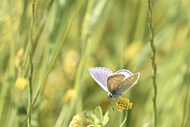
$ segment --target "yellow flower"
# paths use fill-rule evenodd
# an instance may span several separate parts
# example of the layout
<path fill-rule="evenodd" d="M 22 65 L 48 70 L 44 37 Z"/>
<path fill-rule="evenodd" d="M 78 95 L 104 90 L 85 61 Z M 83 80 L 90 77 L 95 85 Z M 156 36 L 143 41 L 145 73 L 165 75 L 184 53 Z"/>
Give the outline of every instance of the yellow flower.
<path fill-rule="evenodd" d="M 82 121 L 82 119 L 80 115 L 78 114 L 76 115 L 75 115 L 69 125 L 69 127 L 81 127 Z"/>
<path fill-rule="evenodd" d="M 126 109 L 127 110 L 132 108 L 132 102 L 129 102 L 131 101 L 127 98 L 121 97 L 115 102 L 117 108 L 120 112 Z"/>
<path fill-rule="evenodd" d="M 25 78 L 20 77 L 18 78 L 17 79 L 15 84 L 15 88 L 16 87 L 21 90 L 23 90 L 26 86 L 28 84 L 28 80 Z"/>
<path fill-rule="evenodd" d="M 75 93 L 74 89 L 70 89 L 68 90 L 67 90 L 66 94 L 65 94 L 63 99 L 65 103 L 66 102 L 67 102 L 72 99 Z"/>

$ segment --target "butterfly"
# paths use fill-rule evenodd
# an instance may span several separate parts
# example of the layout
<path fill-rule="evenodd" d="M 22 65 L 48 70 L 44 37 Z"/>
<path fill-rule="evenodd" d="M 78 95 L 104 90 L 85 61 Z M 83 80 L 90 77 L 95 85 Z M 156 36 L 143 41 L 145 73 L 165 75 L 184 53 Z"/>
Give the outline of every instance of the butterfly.
<path fill-rule="evenodd" d="M 128 89 L 134 86 L 137 82 L 140 76 L 140 73 L 133 73 L 127 70 L 123 69 L 119 70 L 114 73 L 110 70 L 104 67 L 93 67 L 89 69 L 89 72 L 93 79 L 108 93 L 108 98 L 118 98 L 122 93 L 123 92 Z"/>

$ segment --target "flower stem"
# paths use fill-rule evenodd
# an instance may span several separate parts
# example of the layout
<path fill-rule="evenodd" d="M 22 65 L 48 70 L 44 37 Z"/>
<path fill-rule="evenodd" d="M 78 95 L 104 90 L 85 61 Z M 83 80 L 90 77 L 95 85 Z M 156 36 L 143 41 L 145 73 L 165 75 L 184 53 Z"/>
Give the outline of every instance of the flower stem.
<path fill-rule="evenodd" d="M 32 95 L 33 89 L 32 91 L 32 86 L 33 82 L 32 84 L 33 70 L 33 56 L 34 52 L 33 47 L 33 36 L 34 20 L 34 14 L 35 4 L 35 0 L 33 0 L 32 3 L 32 11 L 31 26 L 30 31 L 29 44 L 29 48 L 28 52 L 29 58 L 29 68 L 28 66 L 29 70 L 28 77 L 29 82 L 28 97 L 28 106 L 27 113 L 28 117 L 27 122 L 27 127 L 30 127 L 31 119 L 31 113 L 28 112 L 31 112 L 32 108 Z"/>
<path fill-rule="evenodd" d="M 184 81 L 183 82 L 186 86 L 187 89 L 186 90 L 185 98 L 184 103 L 183 112 L 182 123 L 181 127 L 186 127 L 187 115 L 188 110 L 187 110 L 189 106 L 187 105 L 190 104 L 189 102 L 190 98 L 189 100 L 190 90 L 189 92 L 190 88 L 190 84 L 189 86 L 187 79 L 188 81 L 190 66 L 190 64 L 188 63 L 185 76 L 184 77 Z"/>
<path fill-rule="evenodd" d="M 152 52 L 152 56 L 151 57 L 152 61 L 153 75 L 153 82 L 154 94 L 153 101 L 154 117 L 154 127 L 157 127 L 157 89 L 156 78 L 157 68 L 155 60 L 156 54 L 156 49 L 154 43 L 154 28 L 152 18 L 152 1 L 150 0 L 148 0 L 148 11 L 149 15 L 148 22 L 150 34 L 150 44 Z"/>

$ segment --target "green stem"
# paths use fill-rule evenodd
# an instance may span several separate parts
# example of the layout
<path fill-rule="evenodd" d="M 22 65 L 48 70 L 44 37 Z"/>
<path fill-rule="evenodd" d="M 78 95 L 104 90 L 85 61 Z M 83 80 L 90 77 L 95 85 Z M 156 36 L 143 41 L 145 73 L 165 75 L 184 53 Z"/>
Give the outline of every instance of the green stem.
<path fill-rule="evenodd" d="M 148 6 L 149 20 L 148 22 L 150 34 L 150 44 L 152 52 L 152 58 L 151 56 L 152 61 L 153 75 L 153 83 L 154 93 L 153 102 L 154 118 L 154 127 L 157 127 L 157 89 L 156 78 L 157 68 L 155 60 L 156 56 L 156 49 L 154 43 L 154 28 L 152 18 L 153 20 L 152 15 L 152 1 L 150 0 L 148 0 Z"/>
<path fill-rule="evenodd" d="M 28 54 L 29 52 L 28 56 L 29 54 L 29 71 L 28 78 L 29 82 L 28 95 L 28 107 L 27 112 L 28 116 L 27 123 L 27 127 L 30 127 L 31 119 L 31 113 L 28 112 L 31 112 L 32 108 L 32 90 L 33 92 L 32 87 L 33 81 L 32 83 L 33 71 L 33 56 L 34 52 L 33 47 L 33 36 L 34 20 L 34 14 L 35 4 L 35 0 L 33 0 L 32 5 L 32 12 L 31 25 L 30 32 L 29 45 L 29 49 Z"/>
<path fill-rule="evenodd" d="M 82 4 L 82 2 L 80 2 L 73 14 L 71 18 L 71 21 L 70 21 L 66 30 L 66 32 L 58 45 L 57 45 L 55 54 L 54 55 L 52 58 L 51 63 L 50 61 L 49 67 L 48 67 L 44 77 L 42 80 L 42 82 L 38 90 L 37 91 L 36 96 L 35 94 L 34 100 L 32 104 L 33 105 L 34 105 L 40 93 L 44 86 L 46 80 L 52 67 L 55 62 L 58 55 L 62 47 L 63 43 L 64 43 L 67 36 L 70 30 L 70 29 L 75 17 L 76 17 L 76 15 L 78 12 Z"/>
<path fill-rule="evenodd" d="M 82 89 L 81 86 L 81 76 L 83 72 L 84 64 L 85 66 L 86 56 L 88 49 L 89 46 L 88 46 L 90 39 L 89 40 L 91 32 L 92 28 L 93 29 L 92 25 L 90 28 L 90 18 L 88 17 L 91 17 L 91 13 L 93 8 L 94 1 L 92 0 L 88 2 L 87 10 L 84 20 L 83 28 L 82 29 L 81 39 L 82 45 L 83 43 L 85 47 L 83 47 L 81 53 L 82 51 L 81 56 L 77 69 L 74 83 L 75 96 L 73 98 L 70 103 L 68 112 L 67 113 L 67 117 L 65 117 L 64 121 L 63 126 L 68 126 L 69 124 L 69 122 L 73 114 L 73 113 L 75 110 L 77 102 L 83 101 L 82 100 L 82 98 L 79 98 L 80 93 Z"/>
<path fill-rule="evenodd" d="M 187 90 L 186 88 L 186 93 L 184 102 L 183 113 L 182 123 L 181 127 L 186 127 L 185 123 L 186 124 L 187 117 L 186 119 L 187 115 L 189 105 L 188 107 L 189 102 L 188 104 L 189 99 L 189 95 L 190 85 L 189 85 L 187 80 L 189 76 L 189 70 L 190 64 L 188 64 L 187 67 L 185 76 L 184 81 L 183 83 L 186 84 Z"/>
<path fill-rule="evenodd" d="M 35 51 L 37 43 L 41 34 L 43 30 L 45 25 L 45 21 L 41 21 L 43 22 L 40 24 L 38 29 L 36 30 L 39 30 L 35 33 L 37 33 L 36 36 L 32 33 L 30 32 L 30 40 L 32 40 L 32 48 L 30 45 L 31 43 L 28 43 L 26 51 L 28 51 L 28 54 L 30 54 L 30 49 L 32 53 L 33 52 L 31 55 L 32 55 L 32 57 L 29 58 L 32 58 Z M 27 66 L 31 66 L 29 64 L 31 63 L 33 69 L 33 67 L 32 60 L 28 60 L 32 62 L 28 62 L 27 60 L 28 56 L 26 56 L 27 58 L 26 57 L 24 61 L 26 62 L 22 65 L 26 65 L 28 68 L 25 69 L 24 73 L 24 77 L 26 77 L 28 73 L 30 68 Z M 31 103 L 31 107 L 27 109 L 29 109 L 29 111 L 27 111 L 27 115 L 24 121 L 23 122 L 24 124 L 23 125 L 24 127 L 31 113 L 31 109 L 33 108 L 36 96 L 35 97 L 33 103 Z M 46 10 L 48 13 L 52 5 L 54 0 L 51 0 L 51 1 L 49 5 L 47 10 Z M 33 16 L 33 18 L 31 22 L 31 26 L 35 25 L 34 24 L 34 11 L 33 12 L 32 16 L 33 14 L 32 18 Z M 32 90 L 32 88 L 30 85 L 29 87 L 29 91 L 30 91 L 31 94 L 33 92 L 31 91 L 30 90 Z M 30 96 L 31 99 L 34 96 Z M 34 9 L 34 4 L 32 6 Z M 29 82 L 30 84 L 33 82 L 30 82 L 31 80 Z M 33 32 L 33 27 L 31 27 L 32 29 Z M 31 31 L 31 29 L 29 30 Z M 28 77 L 30 77 L 29 75 Z M 29 100 L 31 100 L 30 98 Z M 33 71 L 32 72 L 33 74 Z"/>

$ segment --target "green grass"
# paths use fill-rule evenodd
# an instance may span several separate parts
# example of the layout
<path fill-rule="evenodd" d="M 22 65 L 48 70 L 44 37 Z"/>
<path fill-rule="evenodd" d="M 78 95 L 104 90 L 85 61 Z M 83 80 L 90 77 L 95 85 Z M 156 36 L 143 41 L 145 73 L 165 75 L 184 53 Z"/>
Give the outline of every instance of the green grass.
<path fill-rule="evenodd" d="M 71 121 L 80 122 L 85 126 L 89 125 L 88 119 L 84 116 L 84 112 L 90 112 L 90 116 L 96 115 L 100 122 L 108 110 L 109 120 L 105 126 L 110 127 L 117 127 L 121 125 L 129 127 L 153 127 L 155 122 L 154 117 L 153 100 L 155 96 L 152 80 L 153 75 L 152 62 L 152 50 L 150 46 L 149 14 L 146 1 L 133 0 L 129 1 L 123 0 L 116 1 L 112 0 L 78 0 L 73 1 L 65 0 L 54 1 L 56 0 L 47 1 L 43 0 L 37 1 L 20 0 L 14 1 L 0 0 L 0 11 L 0 115 L 0 126 L 5 127 L 19 127 L 23 126 L 38 127 L 68 127 Z M 156 51 L 155 57 L 155 61 L 157 68 L 156 78 L 157 88 L 156 108 L 157 114 L 157 127 L 186 127 L 190 126 L 190 112 L 189 108 L 190 104 L 190 99 L 189 89 L 190 81 L 189 77 L 190 73 L 189 66 L 190 42 L 190 17 L 189 13 L 190 9 L 190 2 L 186 0 L 182 1 L 177 0 L 173 1 L 153 1 L 152 14 L 152 20 L 154 27 L 154 43 Z M 124 68 L 134 72 L 141 72 L 139 83 L 131 89 L 125 92 L 124 96 L 130 99 L 133 103 L 133 107 L 130 111 L 120 112 L 111 108 L 112 103 L 107 97 L 107 93 L 89 76 L 88 67 L 101 66 L 106 67 L 114 71 Z M 29 84 L 22 90 L 15 87 L 15 83 L 18 77 L 29 79 Z M 97 115 L 97 107 L 100 112 L 99 105 L 102 109 L 101 115 Z M 35 6 L 32 8 L 33 2 Z"/>

